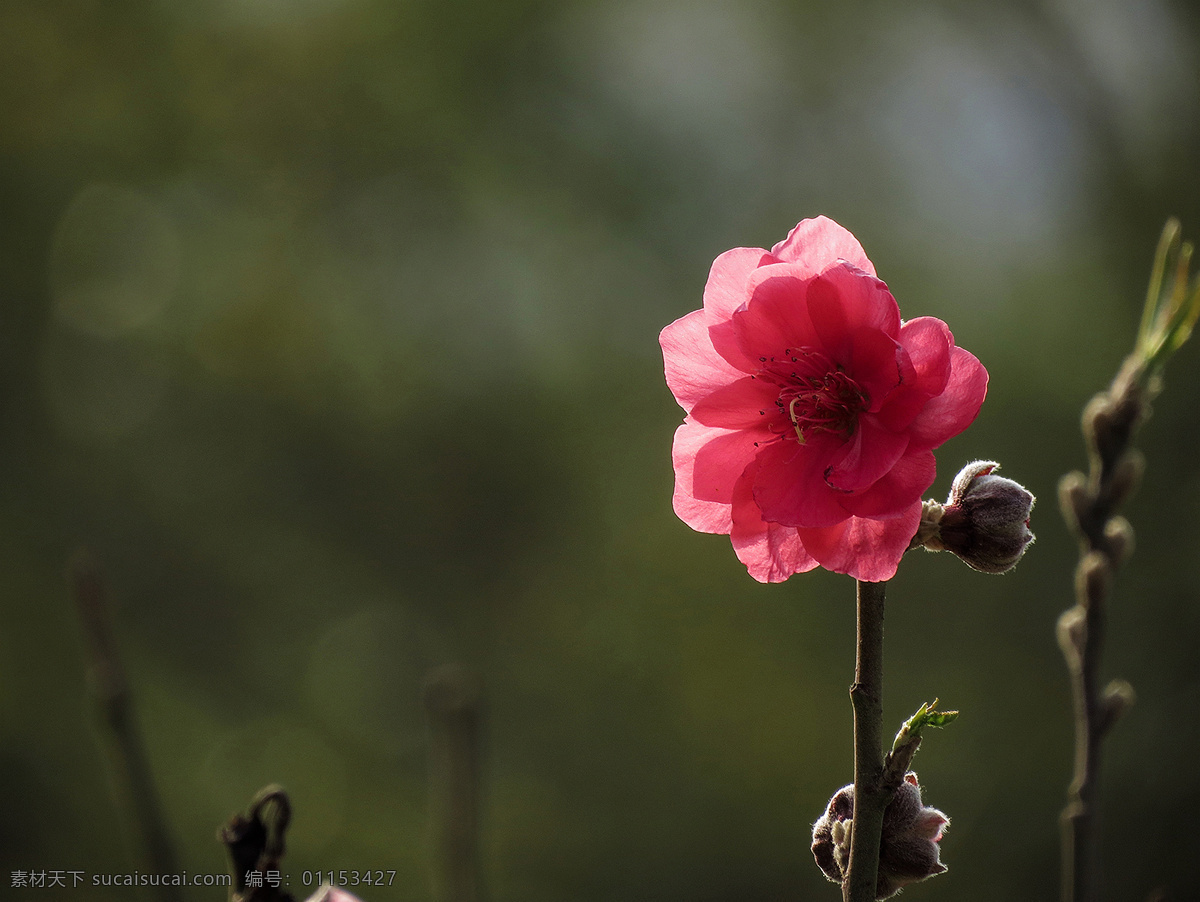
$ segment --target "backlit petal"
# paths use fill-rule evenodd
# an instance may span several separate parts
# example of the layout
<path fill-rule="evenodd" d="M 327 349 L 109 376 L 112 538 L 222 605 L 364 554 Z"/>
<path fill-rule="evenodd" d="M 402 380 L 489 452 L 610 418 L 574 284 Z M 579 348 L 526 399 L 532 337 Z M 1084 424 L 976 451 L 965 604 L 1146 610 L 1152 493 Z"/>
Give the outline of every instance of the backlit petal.
<path fill-rule="evenodd" d="M 898 344 L 882 330 L 863 329 L 853 336 L 847 370 L 854 381 L 867 395 L 870 402 L 868 410 L 878 410 L 893 391 L 902 382 L 902 365 L 907 363 L 907 358 Z"/>
<path fill-rule="evenodd" d="M 676 430 L 672 451 L 672 458 L 676 476 L 673 504 L 676 514 L 687 524 L 698 531 L 709 533 L 728 533 L 731 525 L 730 507 L 734 484 L 738 475 L 753 458 L 754 444 L 749 443 L 750 453 L 746 453 L 745 435 L 740 431 L 715 429 L 698 425 L 689 419 Z M 700 458 L 699 476 L 697 480 L 697 462 Z"/>
<path fill-rule="evenodd" d="M 734 367 L 714 350 L 708 334 L 708 317 L 705 310 L 696 310 L 667 326 L 660 332 L 660 344 L 663 352 L 666 381 L 677 401 L 685 411 L 690 411 L 694 405 L 717 389 L 745 376 L 745 372 Z"/>
<path fill-rule="evenodd" d="M 806 550 L 824 569 L 847 574 L 858 580 L 877 582 L 890 579 L 895 575 L 899 562 L 916 532 L 920 520 L 921 504 L 918 500 L 899 517 L 887 520 L 876 520 L 854 517 L 834 526 L 823 529 L 800 529 L 796 531 Z"/>
<path fill-rule="evenodd" d="M 859 517 L 889 519 L 898 516 L 910 505 L 921 498 L 923 494 L 932 484 L 936 475 L 936 464 L 932 450 L 915 452 L 911 449 L 896 462 L 890 470 L 868 488 L 846 496 L 842 503 L 846 510 Z"/>
<path fill-rule="evenodd" d="M 874 416 L 861 416 L 853 439 L 844 446 L 845 454 L 824 474 L 827 484 L 842 492 L 853 493 L 866 489 L 888 474 L 905 453 L 910 440 L 906 433 L 895 433 L 881 426 Z"/>
<path fill-rule="evenodd" d="M 747 358 L 754 360 L 781 354 L 785 348 L 813 347 L 818 340 L 809 315 L 806 300 L 809 281 L 801 277 L 798 268 L 790 264 L 775 264 L 758 269 L 752 277 L 750 300 L 746 307 L 732 315 L 740 349 Z"/>
<path fill-rule="evenodd" d="M 911 386 L 931 397 L 939 394 L 945 389 L 951 374 L 951 350 L 954 346 L 953 336 L 945 323 L 933 317 L 920 317 L 906 322 L 901 326 L 900 343 L 908 353 L 915 371 Z"/>
<path fill-rule="evenodd" d="M 805 549 L 795 529 L 764 521 L 752 497 L 751 489 L 757 465 L 751 465 L 743 475 L 735 489 L 731 540 L 735 553 L 753 578 L 763 583 L 782 582 L 793 574 L 808 571 L 818 566 L 817 562 Z"/>
<path fill-rule="evenodd" d="M 757 268 L 768 263 L 777 262 L 766 250 L 759 248 L 735 248 L 719 255 L 712 265 L 704 291 L 704 308 L 711 316 L 714 322 L 728 319 L 748 299 L 747 288 L 749 278 Z"/>
<path fill-rule="evenodd" d="M 962 431 L 973 422 L 987 393 L 988 373 L 975 356 L 957 346 L 950 349 L 952 368 L 945 390 L 928 402 L 911 425 L 912 447 L 935 448 Z"/>
<path fill-rule="evenodd" d="M 715 390 L 697 402 L 690 412 L 696 422 L 709 426 L 734 429 L 766 429 L 770 421 L 778 417 L 779 411 L 775 404 L 778 394 L 777 386 L 745 375 L 736 381 Z"/>
<path fill-rule="evenodd" d="M 875 269 L 856 238 L 846 229 L 827 217 L 820 216 L 800 222 L 785 239 L 774 246 L 771 251 L 772 255 L 785 262 L 795 262 L 804 268 L 806 275 L 816 275 L 843 259 L 871 275 L 875 275 Z"/>
<path fill-rule="evenodd" d="M 894 339 L 899 337 L 900 315 L 897 303 L 883 282 L 847 264 L 839 264 L 813 280 L 808 291 L 808 311 L 823 348 L 839 364 L 850 365 L 855 335 L 861 330 L 877 330 Z"/>
<path fill-rule="evenodd" d="M 831 525 L 847 518 L 848 514 L 841 504 L 843 493 L 832 488 L 825 480 L 825 472 L 830 466 L 830 459 L 841 449 L 842 441 L 838 437 L 830 435 L 816 435 L 804 445 L 790 440 L 782 440 L 765 447 L 758 457 L 759 465 L 753 488 L 753 497 L 765 520 L 789 526 L 821 527 Z"/>
<path fill-rule="evenodd" d="M 673 448 L 673 461 L 677 475 L 677 486 L 687 494 L 700 500 L 727 504 L 731 502 L 733 484 L 737 477 L 761 450 L 754 443 L 766 437 L 762 434 L 747 430 L 730 430 L 706 427 L 688 418 L 676 432 Z"/>

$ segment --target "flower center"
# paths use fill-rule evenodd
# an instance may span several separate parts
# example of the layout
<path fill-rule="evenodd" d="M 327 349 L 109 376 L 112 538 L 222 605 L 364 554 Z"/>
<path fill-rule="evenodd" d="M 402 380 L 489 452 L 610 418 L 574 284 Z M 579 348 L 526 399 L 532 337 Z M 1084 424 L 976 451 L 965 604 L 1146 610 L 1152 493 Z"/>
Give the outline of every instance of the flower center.
<path fill-rule="evenodd" d="M 846 439 L 855 433 L 858 417 L 870 405 L 867 393 L 846 373 L 821 352 L 808 349 L 785 349 L 783 355 L 759 359 L 764 366 L 757 376 L 779 385 L 779 393 L 775 404 L 787 418 L 798 442 L 805 445 L 808 437 L 816 433 L 831 433 Z"/>

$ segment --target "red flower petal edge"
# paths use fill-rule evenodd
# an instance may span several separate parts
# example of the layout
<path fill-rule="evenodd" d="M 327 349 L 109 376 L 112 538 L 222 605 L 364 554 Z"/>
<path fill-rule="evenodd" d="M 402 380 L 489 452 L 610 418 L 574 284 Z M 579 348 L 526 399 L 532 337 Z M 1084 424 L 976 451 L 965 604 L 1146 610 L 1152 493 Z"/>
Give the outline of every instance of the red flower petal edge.
<path fill-rule="evenodd" d="M 736 554 L 756 580 L 774 583 L 819 566 L 869 582 L 891 579 L 918 526 L 922 495 L 935 479 L 934 449 L 972 423 L 987 393 L 988 373 L 975 357 L 957 346 L 947 324 L 929 316 L 902 322 L 897 303 L 852 234 L 828 218 L 805 219 L 773 249 L 745 248 L 729 250 L 714 261 L 704 293 L 704 306 L 661 330 L 667 384 L 687 415 L 674 437 L 675 512 L 697 531 L 730 535 Z"/>

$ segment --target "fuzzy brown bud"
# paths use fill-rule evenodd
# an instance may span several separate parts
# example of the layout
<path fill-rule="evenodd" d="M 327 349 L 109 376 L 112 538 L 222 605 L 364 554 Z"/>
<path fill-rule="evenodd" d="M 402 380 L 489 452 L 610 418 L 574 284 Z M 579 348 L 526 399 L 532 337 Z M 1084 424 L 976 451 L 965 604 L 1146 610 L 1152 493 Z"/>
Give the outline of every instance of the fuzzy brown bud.
<path fill-rule="evenodd" d="M 940 518 L 937 538 L 925 544 L 937 550 L 949 550 L 974 569 L 989 573 L 1003 573 L 1013 568 L 1035 538 L 1028 525 L 1035 498 L 1027 489 L 1012 480 L 994 475 L 1000 464 L 989 461 L 977 461 L 967 465 L 956 477 Z"/>
<path fill-rule="evenodd" d="M 1134 544 L 1134 532 L 1132 526 L 1126 518 L 1118 515 L 1113 517 L 1104 525 L 1104 536 L 1108 555 L 1115 565 L 1123 564 L 1132 553 Z"/>
<path fill-rule="evenodd" d="M 892 897 L 905 886 L 944 872 L 948 869 L 940 861 L 938 844 L 949 821 L 945 813 L 923 805 L 917 775 L 909 771 L 884 812 L 876 900 Z M 842 884 L 848 867 L 854 798 L 854 785 L 847 785 L 834 795 L 822 817 L 814 825 L 812 850 L 818 865 L 831 881 Z"/>
<path fill-rule="evenodd" d="M 1106 393 L 1101 393 L 1092 397 L 1083 409 L 1081 420 L 1082 430 L 1091 443 L 1099 448 L 1107 448 L 1112 442 L 1113 421 L 1114 417 L 1110 396 Z"/>
<path fill-rule="evenodd" d="M 1112 566 L 1106 555 L 1099 552 L 1089 552 L 1080 561 L 1076 569 L 1076 591 L 1081 604 L 1090 604 L 1107 596 L 1112 579 Z"/>
<path fill-rule="evenodd" d="M 1087 634 L 1086 611 L 1077 605 L 1063 612 L 1057 623 L 1057 635 L 1060 647 L 1074 667 L 1078 662 L 1085 644 Z"/>
<path fill-rule="evenodd" d="M 1100 730 L 1105 733 L 1131 708 L 1136 699 L 1136 692 L 1128 681 L 1117 679 L 1110 682 L 1105 688 L 1101 695 L 1101 711 Z"/>
<path fill-rule="evenodd" d="M 1063 476 L 1059 483 L 1059 497 L 1061 509 L 1070 526 L 1078 528 L 1080 523 L 1089 517 L 1095 501 L 1087 487 L 1087 477 L 1079 471 L 1073 471 Z"/>

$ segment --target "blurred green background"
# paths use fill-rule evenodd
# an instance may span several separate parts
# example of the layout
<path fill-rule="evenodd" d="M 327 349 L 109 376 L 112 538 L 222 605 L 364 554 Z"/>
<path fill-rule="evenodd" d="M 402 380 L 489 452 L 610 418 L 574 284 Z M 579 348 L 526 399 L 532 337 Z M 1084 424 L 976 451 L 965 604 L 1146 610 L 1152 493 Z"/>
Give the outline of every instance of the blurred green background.
<path fill-rule="evenodd" d="M 283 782 L 295 803 L 287 870 L 394 868 L 393 886 L 360 891 L 366 901 L 430 899 L 427 736 L 419 689 L 430 666 L 456 660 L 480 675 L 487 701 L 482 868 L 494 902 L 755 902 L 838 898 L 809 855 L 811 823 L 850 773 L 853 582 L 821 571 L 760 587 L 738 565 L 726 538 L 696 535 L 671 514 L 670 438 L 682 415 L 663 383 L 658 329 L 698 306 L 710 260 L 733 245 L 771 246 L 801 218 L 826 213 L 855 232 L 908 316 L 939 315 L 991 371 L 990 396 L 974 426 L 939 451 L 938 498 L 966 460 L 991 457 L 1041 497 L 1032 522 L 1039 541 L 1014 574 L 979 576 L 948 555 L 912 554 L 889 590 L 886 729 L 935 696 L 964 715 L 950 730 L 930 735 L 916 761 L 928 801 L 954 818 L 942 849 L 950 874 L 906 892 L 905 899 L 1054 899 L 1058 888 L 1058 820 L 1071 765 L 1070 696 L 1053 624 L 1070 601 L 1075 546 L 1056 513 L 1057 477 L 1085 463 L 1077 414 L 1131 347 L 1154 246 L 1169 214 L 1200 236 L 1200 18 L 1188 2 L 891 2 L 423 0 L 20 0 L 0 6 L 0 484 L 0 869 L 126 872 L 142 867 L 88 696 L 82 637 L 62 573 L 81 544 L 102 562 L 144 734 L 182 865 L 195 874 L 226 870 L 214 830 L 268 781 Z M 1150 466 L 1129 514 L 1140 546 L 1119 579 L 1104 674 L 1129 678 L 1140 700 L 1109 742 L 1104 773 L 1107 898 L 1142 899 L 1157 885 L 1194 896 L 1200 798 L 1200 603 L 1200 348 L 1181 352 L 1140 441 Z M 136 890 L 12 890 L 13 898 L 134 899 Z M 222 890 L 194 889 L 187 902 L 223 898 Z"/>

